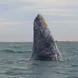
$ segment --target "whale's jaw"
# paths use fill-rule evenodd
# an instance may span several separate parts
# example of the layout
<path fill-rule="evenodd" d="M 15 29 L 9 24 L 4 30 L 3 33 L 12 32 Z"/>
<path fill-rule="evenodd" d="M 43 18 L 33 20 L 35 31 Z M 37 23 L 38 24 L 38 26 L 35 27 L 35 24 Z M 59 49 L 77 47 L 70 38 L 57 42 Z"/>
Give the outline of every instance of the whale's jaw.
<path fill-rule="evenodd" d="M 43 17 L 41 14 L 38 14 L 34 21 L 34 35 L 33 39 L 34 37 L 33 41 L 34 39 L 33 44 L 33 49 L 32 58 L 38 60 L 44 61 L 53 60 L 60 60 L 61 59 L 61 55 L 54 40 L 54 39 L 51 34 L 49 28 L 48 30 L 48 26 Z"/>

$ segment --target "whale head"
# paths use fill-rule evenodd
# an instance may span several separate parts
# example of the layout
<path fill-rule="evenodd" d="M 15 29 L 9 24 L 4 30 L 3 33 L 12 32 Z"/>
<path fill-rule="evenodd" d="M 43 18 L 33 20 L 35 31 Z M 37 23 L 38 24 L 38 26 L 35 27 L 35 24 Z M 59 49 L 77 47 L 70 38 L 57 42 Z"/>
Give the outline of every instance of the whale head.
<path fill-rule="evenodd" d="M 42 25 L 38 25 L 40 26 L 44 26 L 44 28 L 47 28 L 48 25 L 47 24 L 45 21 L 44 17 L 40 14 L 38 14 L 35 20 L 38 20 L 39 24 L 44 24 Z"/>
<path fill-rule="evenodd" d="M 34 31 L 33 44 L 33 49 L 32 58 L 34 58 L 34 59 L 43 61 L 48 60 L 59 60 L 61 57 L 61 55 L 54 40 L 53 36 L 51 34 L 50 29 L 49 31 L 48 26 L 43 17 L 41 14 L 38 14 L 34 21 Z"/>

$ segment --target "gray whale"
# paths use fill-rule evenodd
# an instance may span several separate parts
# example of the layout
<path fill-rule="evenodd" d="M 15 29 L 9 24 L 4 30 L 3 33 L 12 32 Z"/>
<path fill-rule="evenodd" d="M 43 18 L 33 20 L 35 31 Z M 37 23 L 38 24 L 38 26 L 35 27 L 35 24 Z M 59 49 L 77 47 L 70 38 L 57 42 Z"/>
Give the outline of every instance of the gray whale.
<path fill-rule="evenodd" d="M 34 21 L 34 31 L 33 44 L 33 48 L 32 59 L 43 61 L 59 60 L 63 59 L 62 58 L 61 54 L 56 44 L 52 35 L 51 34 L 50 29 L 49 31 L 48 26 L 43 17 L 41 14 L 38 14 Z"/>

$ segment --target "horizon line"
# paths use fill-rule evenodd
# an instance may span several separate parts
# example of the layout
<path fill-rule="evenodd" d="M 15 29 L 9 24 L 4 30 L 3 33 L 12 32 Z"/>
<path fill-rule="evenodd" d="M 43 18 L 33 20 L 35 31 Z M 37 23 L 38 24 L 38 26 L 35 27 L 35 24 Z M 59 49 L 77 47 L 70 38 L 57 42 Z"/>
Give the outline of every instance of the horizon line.
<path fill-rule="evenodd" d="M 55 42 L 78 42 L 77 40 L 55 40 Z M 28 42 L 34 42 L 32 41 L 0 41 L 0 43 L 3 42 L 16 42 L 18 43 L 23 42 L 21 43 Z"/>

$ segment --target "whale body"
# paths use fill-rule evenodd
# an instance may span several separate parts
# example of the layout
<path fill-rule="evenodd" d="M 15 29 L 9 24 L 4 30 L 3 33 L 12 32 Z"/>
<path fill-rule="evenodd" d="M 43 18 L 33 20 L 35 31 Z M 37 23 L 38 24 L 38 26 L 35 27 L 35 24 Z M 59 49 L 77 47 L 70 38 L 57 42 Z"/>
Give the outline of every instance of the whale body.
<path fill-rule="evenodd" d="M 34 29 L 33 43 L 33 48 L 32 59 L 43 61 L 59 60 L 63 59 L 62 58 L 61 54 L 54 40 L 53 36 L 52 36 L 47 24 L 44 19 L 42 15 L 40 14 L 38 14 L 34 21 L 34 27 L 33 25 Z"/>

